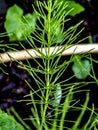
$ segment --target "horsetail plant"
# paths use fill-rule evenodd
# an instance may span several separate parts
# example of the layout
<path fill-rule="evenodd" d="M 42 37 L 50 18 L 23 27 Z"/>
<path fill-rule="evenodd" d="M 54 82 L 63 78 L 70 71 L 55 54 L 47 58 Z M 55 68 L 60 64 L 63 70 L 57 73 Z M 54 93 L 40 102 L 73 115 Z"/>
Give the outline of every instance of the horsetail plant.
<path fill-rule="evenodd" d="M 36 130 L 71 130 L 92 130 L 89 128 L 96 128 L 96 124 L 92 121 L 94 110 L 93 106 L 91 111 L 91 116 L 89 117 L 87 122 L 80 128 L 81 122 L 85 112 L 88 110 L 88 105 L 90 94 L 89 96 L 89 91 L 84 89 L 84 86 L 88 85 L 90 83 L 96 83 L 97 79 L 96 81 L 86 82 L 82 81 L 78 82 L 72 82 L 72 80 L 75 76 L 75 74 L 74 74 L 69 77 L 65 77 L 63 80 L 63 74 L 65 74 L 70 64 L 72 64 L 74 60 L 74 53 L 70 56 L 69 60 L 65 60 L 61 62 L 62 54 L 63 52 L 74 45 L 79 43 L 80 41 L 79 40 L 76 44 L 77 37 L 83 30 L 78 31 L 78 27 L 80 26 L 82 22 L 76 24 L 76 25 L 72 26 L 67 29 L 64 28 L 64 26 L 70 19 L 67 18 L 67 15 L 73 10 L 67 10 L 68 6 L 71 6 L 64 0 L 46 0 L 48 1 L 41 2 L 37 2 L 35 7 L 34 5 L 33 7 L 34 11 L 37 16 L 37 23 L 35 29 L 35 30 L 30 33 L 26 32 L 25 37 L 26 39 L 33 49 L 35 49 L 37 53 L 36 54 L 40 54 L 40 59 L 36 59 L 31 55 L 32 59 L 35 63 L 36 68 L 31 64 L 29 60 L 26 59 L 27 63 L 25 64 L 21 61 L 17 61 L 20 65 L 20 67 L 28 71 L 35 83 L 35 86 L 33 86 L 26 81 L 26 82 L 31 89 L 30 93 L 25 96 L 23 101 L 24 101 L 28 102 L 26 103 L 31 106 L 31 114 L 28 120 L 30 120 Z M 79 103 L 79 99 L 77 99 L 73 96 L 77 93 L 82 93 L 80 92 L 85 92 L 86 97 L 84 102 L 82 105 L 78 105 Z M 76 119 L 68 118 L 68 115 L 73 112 L 73 114 L 75 110 L 80 112 L 77 118 Z M 80 56 L 85 57 L 83 58 L 89 57 L 89 54 L 80 54 Z M 89 76 L 90 75 L 91 75 L 89 70 L 85 68 L 83 71 L 84 73 L 85 69 Z M 51 46 L 54 46 L 54 48 L 51 52 Z M 38 47 L 39 45 L 42 49 L 39 49 Z M 26 49 L 22 44 L 20 45 L 22 45 L 24 49 Z M 43 53 L 43 49 L 43 48 L 45 49 Z M 93 123 L 94 125 L 91 124 Z"/>

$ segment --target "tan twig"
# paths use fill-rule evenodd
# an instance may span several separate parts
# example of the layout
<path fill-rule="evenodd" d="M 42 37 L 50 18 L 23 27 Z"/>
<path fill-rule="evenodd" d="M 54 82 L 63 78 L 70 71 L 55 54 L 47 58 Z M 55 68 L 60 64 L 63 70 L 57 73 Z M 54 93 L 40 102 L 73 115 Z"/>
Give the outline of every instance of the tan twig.
<path fill-rule="evenodd" d="M 0 55 L 0 63 L 3 63 L 11 61 L 20 60 L 31 59 L 32 57 L 36 58 L 40 58 L 41 55 L 33 49 L 27 49 L 27 51 L 25 50 L 18 51 L 14 52 L 10 52 L 2 53 Z M 62 56 L 74 54 L 87 53 L 87 52 L 90 53 L 98 53 L 98 44 L 96 43 L 97 44 L 93 43 L 95 44 L 84 44 L 74 45 L 65 50 L 62 54 Z M 59 54 L 59 52 L 58 47 L 51 47 L 50 52 L 50 54 L 54 54 L 57 50 Z M 47 49 L 48 48 L 39 48 L 40 52 L 41 50 L 43 54 L 46 55 Z M 63 46 L 60 47 L 63 48 Z M 55 52 L 54 50 L 55 48 Z"/>

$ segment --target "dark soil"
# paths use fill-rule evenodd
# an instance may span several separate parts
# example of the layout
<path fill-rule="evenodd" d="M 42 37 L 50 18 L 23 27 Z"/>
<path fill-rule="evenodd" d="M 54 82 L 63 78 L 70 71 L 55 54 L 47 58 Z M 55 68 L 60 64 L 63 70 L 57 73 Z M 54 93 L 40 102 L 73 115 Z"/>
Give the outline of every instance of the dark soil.
<path fill-rule="evenodd" d="M 4 110 L 5 110 L 13 106 L 16 110 L 21 116 L 26 117 L 29 113 L 29 107 L 23 102 L 18 102 L 16 101 L 22 99 L 24 95 L 28 94 L 29 90 L 30 90 L 25 82 L 26 79 L 32 86 L 33 87 L 35 87 L 34 81 L 33 80 L 28 73 L 28 72 L 22 69 L 20 69 L 18 63 L 14 62 L 10 62 L 12 63 L 6 63 L 4 67 L 4 65 L 0 65 L 0 66 L 5 72 L 5 73 L 0 70 L 0 108 Z M 79 14 L 74 17 L 72 17 L 72 20 L 65 26 L 69 27 L 74 24 L 80 22 L 78 21 L 84 20 L 83 24 L 81 25 L 86 28 L 85 29 L 81 34 L 79 37 L 79 39 L 83 38 L 89 35 L 93 38 L 92 39 L 93 44 L 96 43 L 98 43 L 98 21 L 97 4 L 97 0 L 91 0 L 89 3 L 88 0 L 76 0 L 76 2 L 78 2 L 85 7 L 85 11 L 80 14 Z M 8 8 L 14 4 L 18 4 L 22 9 L 23 7 L 24 13 L 32 12 L 32 6 L 33 0 L 0 0 L 0 33 L 5 32 L 4 26 L 5 16 Z M 97 86 L 94 84 L 87 86 L 87 89 L 90 89 L 91 93 L 90 91 L 90 107 L 92 103 L 94 103 L 96 108 L 98 108 L 98 99 L 97 101 L 98 95 L 98 86 Z M 82 101 L 80 102 L 84 102 L 84 100 L 83 95 L 78 94 L 77 93 L 76 98 L 78 98 Z M 9 42 L 8 37 L 4 37 L 6 38 L 0 38 L 0 40 L 3 40 L 4 44 L 8 43 Z M 94 64 L 94 68 L 97 79 L 98 77 L 97 64 Z M 71 72 L 68 71 L 68 72 L 61 77 L 63 78 L 68 77 L 68 76 L 73 73 Z M 92 57 L 96 59 L 98 59 L 98 55 L 94 55 L 93 53 Z M 25 41 L 24 40 L 24 44 L 28 49 L 29 47 Z M 62 56 L 61 62 L 65 60 L 67 58 L 63 57 Z M 30 61 L 34 67 L 35 63 L 32 61 Z M 86 80 L 89 81 L 91 80 L 89 76 Z M 88 43 L 89 41 L 88 39 L 83 42 Z M 19 45 L 17 49 L 22 49 Z M 77 79 L 74 79 L 74 82 L 77 82 Z M 16 43 L 18 44 L 17 40 Z M 7 73 L 9 74 L 4 74 Z"/>

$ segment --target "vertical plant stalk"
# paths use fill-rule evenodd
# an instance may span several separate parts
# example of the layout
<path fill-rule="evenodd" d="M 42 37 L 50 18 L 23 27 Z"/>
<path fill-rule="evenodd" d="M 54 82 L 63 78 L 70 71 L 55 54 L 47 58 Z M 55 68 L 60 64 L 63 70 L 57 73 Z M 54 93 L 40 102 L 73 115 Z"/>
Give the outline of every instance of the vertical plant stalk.
<path fill-rule="evenodd" d="M 59 130 L 63 130 L 64 122 L 64 120 L 66 116 L 68 110 L 70 106 L 70 105 L 72 98 L 73 94 L 72 90 L 73 92 L 73 87 L 71 87 L 67 95 L 63 106 L 61 119 L 60 123 L 59 127 L 60 126 Z"/>
<path fill-rule="evenodd" d="M 68 111 L 71 106 L 71 102 L 73 101 L 72 97 L 75 92 L 73 93 L 74 88 L 73 83 L 68 84 L 67 82 L 71 80 L 74 76 L 68 77 L 66 80 L 66 78 L 61 81 L 59 81 L 60 78 L 66 70 L 70 63 L 73 62 L 73 56 L 71 57 L 69 61 L 65 61 L 59 65 L 59 62 L 61 57 L 67 49 L 69 49 L 71 45 L 71 49 L 72 55 L 75 51 L 76 53 L 77 48 L 75 45 L 73 49 L 72 43 L 74 43 L 81 31 L 77 32 L 77 28 L 80 24 L 80 23 L 64 31 L 63 27 L 61 26 L 68 20 L 64 20 L 66 15 L 69 13 L 65 10 L 67 6 L 64 1 L 59 1 L 61 2 L 60 4 L 58 0 L 51 1 L 53 0 L 46 0 L 48 1 L 42 3 L 38 1 L 37 9 L 34 8 L 34 9 L 36 13 L 40 18 L 38 20 L 40 25 L 37 25 L 36 28 L 35 33 L 34 31 L 32 37 L 28 36 L 30 44 L 35 51 L 35 57 L 30 53 L 28 52 L 38 66 L 38 68 L 34 67 L 33 68 L 27 60 L 28 64 L 29 65 L 26 65 L 22 64 L 22 65 L 30 74 L 38 87 L 38 90 L 36 90 L 32 89 L 32 86 L 30 87 L 32 91 L 30 95 L 27 96 L 32 96 L 31 100 L 30 105 L 31 103 L 33 104 L 32 111 L 33 116 L 31 116 L 32 122 L 36 129 L 39 130 L 47 130 L 51 128 L 49 127 L 53 128 L 50 130 L 55 130 L 58 128 L 59 130 L 63 130 L 65 127 L 66 120 L 66 116 Z M 56 102 L 59 97 L 55 98 L 56 88 L 57 85 L 60 85 L 60 88 L 63 89 L 63 94 L 60 95 L 62 99 L 65 98 L 64 102 L 59 103 L 58 106 L 55 107 L 53 103 Z M 75 130 L 79 125 L 78 121 L 81 122 L 81 120 L 84 114 L 88 102 L 88 98 L 86 98 L 83 109 L 72 128 Z M 58 26 L 60 26 L 61 32 L 63 37 L 58 38 L 59 34 L 58 36 L 56 33 Z M 34 58 L 40 57 L 43 62 L 42 64 Z M 35 43 L 36 43 L 36 41 L 41 44 L 42 48 L 38 48 Z M 40 77 L 40 74 L 45 76 L 45 82 L 43 81 L 43 77 Z M 61 43 L 58 44 L 58 40 L 61 40 Z M 66 44 L 63 45 L 64 41 L 67 41 Z M 48 115 L 48 114 L 48 109 L 50 113 L 50 115 Z M 51 46 L 53 50 L 51 52 Z M 79 88 L 77 84 L 77 88 Z M 39 107 L 40 105 L 40 109 L 39 111 Z M 47 11 L 47 13 L 44 12 Z M 38 99 L 36 97 L 37 95 Z M 58 57 L 56 56 L 59 55 Z M 63 88 L 66 87 L 68 88 Z M 59 118 L 60 115 L 60 120 Z M 59 127 L 58 125 L 59 122 Z"/>
<path fill-rule="evenodd" d="M 31 130 L 31 128 L 29 127 L 30 126 L 25 123 L 25 122 L 16 111 L 13 106 L 12 108 L 11 106 L 11 111 L 14 115 L 20 122 L 27 130 Z"/>
<path fill-rule="evenodd" d="M 52 1 L 50 0 L 48 2 L 48 7 L 47 5 L 48 9 L 48 12 L 47 17 L 48 15 L 47 20 L 48 25 L 47 40 L 48 40 L 47 43 L 48 48 L 47 51 L 47 60 L 45 61 L 46 63 L 46 77 L 45 75 L 46 79 L 46 88 L 45 103 L 44 105 L 42 119 L 41 126 L 40 130 L 44 130 L 43 129 L 44 126 L 42 126 L 46 124 L 46 122 L 45 124 L 46 120 L 45 116 L 46 118 L 46 113 L 48 106 L 49 95 L 49 91 L 51 86 L 50 85 L 50 49 L 51 45 L 50 47 L 51 43 L 50 45 L 51 39 L 51 35 L 50 31 L 51 33 L 50 27 L 51 13 Z"/>
<path fill-rule="evenodd" d="M 75 124 L 73 125 L 72 130 L 76 130 L 80 124 L 84 114 L 87 108 L 87 107 L 89 100 L 89 93 L 86 94 L 86 99 L 84 103 L 83 107 L 80 114 L 77 119 Z"/>

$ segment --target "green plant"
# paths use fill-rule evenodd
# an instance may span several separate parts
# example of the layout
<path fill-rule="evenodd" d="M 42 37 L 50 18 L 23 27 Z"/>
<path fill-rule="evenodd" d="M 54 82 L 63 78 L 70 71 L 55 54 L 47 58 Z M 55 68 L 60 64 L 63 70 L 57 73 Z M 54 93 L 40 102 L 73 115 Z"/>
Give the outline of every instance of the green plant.
<path fill-rule="evenodd" d="M 6 20 L 4 24 L 4 28 L 5 26 L 6 32 L 7 32 L 9 37 L 9 41 L 20 41 L 25 40 L 24 33 L 31 33 L 31 30 L 32 32 L 35 28 L 36 21 L 37 17 L 35 13 L 29 14 L 31 13 L 29 13 L 25 15 L 24 14 L 24 19 L 23 16 L 23 9 L 18 6 L 19 5 L 14 4 L 12 7 L 8 8 L 6 16 Z M 21 20 L 25 21 L 24 22 L 24 24 L 21 23 Z M 26 21 L 27 19 L 28 23 Z M 32 26 L 32 31 L 31 29 Z"/>
<path fill-rule="evenodd" d="M 9 115 L 0 109 L 0 130 L 25 130 L 22 125 L 17 122 L 14 118 L 15 117 L 13 117 L 10 115 Z"/>
<path fill-rule="evenodd" d="M 69 5 L 67 9 L 69 11 L 70 9 L 74 10 L 72 11 L 67 15 L 73 16 L 73 17 L 78 14 L 79 14 L 85 10 L 85 8 L 81 5 L 78 3 L 74 1 L 76 0 L 66 0 L 66 1 L 68 4 Z M 59 0 L 57 0 L 57 1 L 58 1 Z"/>
<path fill-rule="evenodd" d="M 97 113 L 95 117 L 94 116 L 94 106 L 90 109 L 87 107 L 89 102 L 89 98 L 90 96 L 89 91 L 83 89 L 83 87 L 89 84 L 98 82 L 94 74 L 93 67 L 91 67 L 93 74 L 90 74 L 89 63 L 84 63 L 87 65 L 78 66 L 82 64 L 79 61 L 79 65 L 77 61 L 84 57 L 83 56 L 90 59 L 92 65 L 92 60 L 89 56 L 88 54 L 80 55 L 82 57 L 79 57 L 78 60 L 76 56 L 76 60 L 77 66 L 81 67 L 86 70 L 82 72 L 84 77 L 85 74 L 83 73 L 87 72 L 95 81 L 85 82 L 84 81 L 78 82 L 71 81 L 76 75 L 72 75 L 68 78 L 65 74 L 65 79 L 62 79 L 62 75 L 67 71 L 69 65 L 74 62 L 75 57 L 74 56 L 74 51 L 73 53 L 69 59 L 70 60 L 64 60 L 61 64 L 60 60 L 64 51 L 65 50 L 71 47 L 76 41 L 77 37 L 83 30 L 78 31 L 78 26 L 81 25 L 81 22 L 73 26 L 72 26 L 66 30 L 63 25 L 70 20 L 65 18 L 68 16 L 72 10 L 68 10 L 69 6 L 68 3 L 62 0 L 61 1 L 57 0 L 53 1 L 54 0 L 49 0 L 45 2 L 37 2 L 37 6 L 35 8 L 33 5 L 34 11 L 34 12 L 38 18 L 38 24 L 35 25 L 35 30 L 33 30 L 30 34 L 29 31 L 28 31 L 23 34 L 25 38 L 31 46 L 33 48 L 37 51 L 36 55 L 40 53 L 41 59 L 36 59 L 31 55 L 32 59 L 36 63 L 36 67 L 32 66 L 32 65 L 29 60 L 26 59 L 27 63 L 25 64 L 21 61 L 17 61 L 20 65 L 20 67 L 28 71 L 28 72 L 31 76 L 35 82 L 36 86 L 32 86 L 26 80 L 26 82 L 31 89 L 30 93 L 25 96 L 23 101 L 26 101 L 28 106 L 29 104 L 31 108 L 31 114 L 27 120 L 30 120 L 36 130 L 64 130 L 62 129 L 71 130 L 87 130 L 96 129 L 96 125 Z M 84 92 L 85 91 L 84 103 L 79 105 L 79 100 L 75 99 L 75 94 L 78 93 Z M 90 117 L 89 115 L 88 120 L 81 126 L 80 125 L 84 115 L 87 110 L 91 111 Z M 71 113 L 75 113 L 75 111 L 79 111 L 78 117 L 73 120 L 70 118 L 69 120 L 67 117 Z M 13 111 L 17 118 L 22 122 L 21 118 Z M 36 43 L 38 43 L 41 47 L 41 49 L 38 48 Z M 26 25 L 28 26 L 29 21 L 27 19 Z M 54 46 L 54 48 L 51 52 L 51 46 Z M 26 49 L 22 44 L 20 45 L 25 49 Z M 43 53 L 43 49 L 44 47 L 45 51 Z M 29 130 L 33 128 L 27 128 Z M 70 70 L 68 71 L 71 71 L 71 67 Z M 56 32 L 58 31 L 59 33 Z M 60 32 L 60 37 L 59 35 Z"/>
<path fill-rule="evenodd" d="M 8 33 L 9 40 L 10 42 L 13 41 L 20 41 L 25 40 L 24 34 L 28 32 L 28 33 L 32 34 L 30 33 L 35 30 L 36 20 L 38 19 L 36 14 L 33 11 L 32 15 L 31 13 L 29 13 L 25 15 L 23 15 L 23 9 L 18 6 L 19 5 L 14 4 L 13 6 L 8 8 L 6 15 L 6 19 L 4 25 L 5 28 L 7 33 Z M 70 6 L 68 6 L 67 10 L 70 11 L 68 10 L 73 9 L 73 11 L 69 12 L 69 14 L 67 15 L 74 16 L 77 14 L 82 13 L 80 12 L 84 11 L 83 5 L 82 7 L 81 5 L 76 3 L 75 1 L 67 0 L 67 1 Z M 60 37 L 62 38 L 57 42 L 60 42 L 62 40 L 63 36 L 60 29 L 60 28 L 59 24 L 56 30 L 56 35 Z M 21 21 L 22 20 L 25 22 L 21 23 Z M 54 19 L 54 25 L 56 21 Z M 32 27 L 32 31 L 31 29 Z"/>
<path fill-rule="evenodd" d="M 36 55 L 40 54 L 41 57 L 40 62 L 37 58 L 36 60 L 31 54 L 32 59 L 35 63 L 37 67 L 32 67 L 32 63 L 31 65 L 28 59 L 27 64 L 23 64 L 22 61 L 18 61 L 20 65 L 20 67 L 28 71 L 35 83 L 37 85 L 35 86 L 36 90 L 35 91 L 34 86 L 31 86 L 26 80 L 26 82 L 31 89 L 30 93 L 24 97 L 27 98 L 31 98 L 29 99 L 25 99 L 22 101 L 26 101 L 28 105 L 31 105 L 31 113 L 32 113 L 29 118 L 26 119 L 31 120 L 31 121 L 34 126 L 36 130 L 43 130 L 43 129 L 47 130 L 51 129 L 52 130 L 61 130 L 65 129 L 78 130 L 78 129 L 85 130 L 92 128 L 96 128 L 95 124 L 92 126 L 93 121 L 92 121 L 94 110 L 94 108 L 91 109 L 91 115 L 85 123 L 80 127 L 81 122 L 85 113 L 88 108 L 89 97 L 89 93 L 88 91 L 83 89 L 83 86 L 85 86 L 90 83 L 96 83 L 97 79 L 94 75 L 90 74 L 90 63 L 84 60 L 79 64 L 77 62 L 74 64 L 85 69 L 85 70 L 82 75 L 84 79 L 88 75 L 84 76 L 86 71 L 91 77 L 95 78 L 95 81 L 87 82 L 82 81 L 80 82 L 71 82 L 71 81 L 76 75 L 76 74 L 69 77 L 65 77 L 64 81 L 63 79 L 62 81 L 62 76 L 66 71 L 67 70 L 69 65 L 74 61 L 75 57 L 74 56 L 74 51 L 73 53 L 69 60 L 63 61 L 61 64 L 60 61 L 63 51 L 71 47 L 76 40 L 78 35 L 80 34 L 82 30 L 78 31 L 78 27 L 81 23 L 81 22 L 73 26 L 72 26 L 66 30 L 64 28 L 64 24 L 70 20 L 65 17 L 70 14 L 71 10 L 68 11 L 68 6 L 67 2 L 63 1 L 56 1 L 49 0 L 45 2 L 37 2 L 37 7 L 33 6 L 34 10 L 34 11 L 39 18 L 38 19 L 39 25 L 36 25 L 36 29 L 31 33 L 25 34 L 25 37 L 28 42 L 31 46 L 33 48 L 37 51 Z M 86 91 L 86 97 L 84 103 L 84 104 L 78 106 L 79 101 L 74 98 L 75 93 L 79 93 L 83 91 Z M 77 118 L 73 120 L 67 118 L 67 117 L 72 111 L 76 111 L 79 110 L 80 112 Z M 57 32 L 58 26 L 60 29 L 60 37 L 58 37 Z M 90 57 L 88 56 L 90 55 L 86 54 L 81 56 L 83 57 Z M 38 48 L 36 42 L 40 45 L 42 49 Z M 54 46 L 54 48 L 51 52 L 51 46 Z M 76 61 L 80 59 L 76 57 Z M 43 48 L 45 48 L 45 50 L 43 53 Z M 85 63 L 81 66 L 82 62 Z M 61 36 L 62 33 L 63 39 Z M 21 44 L 23 47 L 25 49 L 23 45 Z M 63 43 L 66 42 L 65 44 Z"/>
<path fill-rule="evenodd" d="M 75 57 L 74 61 L 74 65 L 73 63 L 72 69 L 77 79 L 83 79 L 87 78 L 87 77 L 89 74 L 91 70 L 91 68 L 90 61 L 86 59 L 83 60 L 82 58 L 82 61 L 80 56 L 75 56 L 74 59 Z"/>

